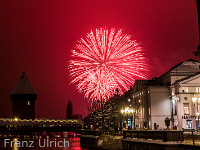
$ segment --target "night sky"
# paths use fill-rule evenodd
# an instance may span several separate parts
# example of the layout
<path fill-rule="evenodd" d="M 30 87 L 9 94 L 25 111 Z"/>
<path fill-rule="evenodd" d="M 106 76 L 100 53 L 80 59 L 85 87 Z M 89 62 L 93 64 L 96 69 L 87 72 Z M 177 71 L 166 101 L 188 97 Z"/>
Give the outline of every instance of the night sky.
<path fill-rule="evenodd" d="M 65 118 L 66 114 L 66 106 L 69 99 L 73 102 L 74 113 L 82 113 L 83 117 L 87 115 L 89 103 L 84 99 L 84 95 L 77 92 L 75 84 L 69 85 L 70 80 L 69 75 L 68 68 L 71 52 L 78 40 L 83 37 L 84 38 L 87 33 L 96 28 L 102 27 L 122 29 L 124 33 L 131 34 L 137 41 L 141 43 L 148 61 L 149 69 L 148 75 L 149 79 L 155 76 L 159 76 L 178 63 L 186 60 L 190 58 L 197 59 L 193 54 L 198 44 L 198 28 L 196 3 L 195 0 L 101 0 L 29 0 L 0 0 L 0 48 L 1 52 L 0 59 L 0 66 L 1 70 L 0 77 L 0 117 L 11 117 L 12 111 L 12 103 L 10 97 L 10 92 L 13 88 L 23 72 L 25 71 L 38 95 L 36 103 L 36 118 Z"/>

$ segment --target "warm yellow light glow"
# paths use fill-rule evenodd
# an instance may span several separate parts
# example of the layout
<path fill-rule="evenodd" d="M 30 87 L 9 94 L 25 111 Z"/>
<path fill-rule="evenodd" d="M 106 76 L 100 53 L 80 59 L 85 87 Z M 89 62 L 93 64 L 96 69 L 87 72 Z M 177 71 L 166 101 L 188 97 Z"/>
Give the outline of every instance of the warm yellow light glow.
<path fill-rule="evenodd" d="M 18 118 L 13 119 L 16 121 L 18 121 Z"/>
<path fill-rule="evenodd" d="M 194 102 L 196 102 L 197 98 L 195 97 L 193 97 L 192 100 Z"/>
<path fill-rule="evenodd" d="M 200 113 L 197 113 L 197 117 L 198 115 L 199 117 Z"/>
<path fill-rule="evenodd" d="M 130 108 L 126 107 L 128 108 L 125 108 L 125 110 L 121 110 L 121 113 L 124 114 L 131 114 L 132 113 L 133 115 L 134 111 L 134 110 Z"/>
<path fill-rule="evenodd" d="M 13 150 L 19 150 L 19 144 L 17 144 L 17 141 L 19 141 L 18 138 L 14 138 L 13 140 L 14 142 L 13 146 L 14 144 Z"/>

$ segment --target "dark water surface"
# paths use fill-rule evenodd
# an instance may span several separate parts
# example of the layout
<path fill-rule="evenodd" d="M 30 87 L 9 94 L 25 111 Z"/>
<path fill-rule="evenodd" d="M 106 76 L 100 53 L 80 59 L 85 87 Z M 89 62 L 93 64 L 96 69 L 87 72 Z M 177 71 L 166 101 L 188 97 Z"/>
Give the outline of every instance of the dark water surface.
<path fill-rule="evenodd" d="M 38 136 L 31 138 L 25 137 L 27 138 L 14 138 L 8 137 L 0 138 L 0 150 L 38 150 L 53 150 L 57 149 L 64 150 L 88 150 L 88 149 L 80 147 L 80 138 L 78 137 L 74 137 L 56 138 L 52 138 L 40 137 L 40 139 Z M 64 143 L 65 141 L 65 145 Z"/>

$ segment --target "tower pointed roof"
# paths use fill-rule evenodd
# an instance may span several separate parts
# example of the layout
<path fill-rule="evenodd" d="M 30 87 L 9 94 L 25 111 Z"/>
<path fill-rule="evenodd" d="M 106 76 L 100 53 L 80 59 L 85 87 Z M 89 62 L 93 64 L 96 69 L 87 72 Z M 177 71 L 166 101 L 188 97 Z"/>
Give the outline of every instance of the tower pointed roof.
<path fill-rule="evenodd" d="M 13 94 L 36 94 L 36 93 L 29 80 L 25 73 L 26 72 L 23 72 L 20 78 L 11 92 L 11 96 Z"/>

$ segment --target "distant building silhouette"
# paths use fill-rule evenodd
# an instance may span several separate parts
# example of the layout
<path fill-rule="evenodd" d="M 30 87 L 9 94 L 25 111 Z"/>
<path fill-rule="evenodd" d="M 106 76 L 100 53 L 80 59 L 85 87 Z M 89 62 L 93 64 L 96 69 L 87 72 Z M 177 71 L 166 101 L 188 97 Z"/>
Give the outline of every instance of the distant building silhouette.
<path fill-rule="evenodd" d="M 26 72 L 23 72 L 20 78 L 14 88 L 11 92 L 11 98 L 13 105 L 12 107 L 13 111 L 13 118 L 26 119 L 35 119 L 35 100 L 37 99 L 37 95 L 30 82 L 25 73 Z"/>
<path fill-rule="evenodd" d="M 73 108 L 71 100 L 70 99 L 67 105 L 66 114 L 66 118 L 68 119 L 72 119 L 73 117 Z"/>

